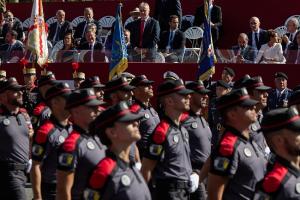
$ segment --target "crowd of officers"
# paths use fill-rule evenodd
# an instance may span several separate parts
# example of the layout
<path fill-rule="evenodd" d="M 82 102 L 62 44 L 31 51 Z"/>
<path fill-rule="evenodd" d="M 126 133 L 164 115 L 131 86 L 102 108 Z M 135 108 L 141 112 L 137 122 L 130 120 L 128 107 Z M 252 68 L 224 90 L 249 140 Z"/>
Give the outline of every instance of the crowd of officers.
<path fill-rule="evenodd" d="M 159 84 L 156 92 L 157 110 L 149 102 L 154 95 L 153 82 L 144 75 L 135 76 L 129 73 L 123 73 L 115 77 L 104 85 L 97 76 L 86 78 L 84 73 L 76 71 L 73 75 L 75 89 L 71 89 L 67 83 L 57 80 L 52 72 L 44 70 L 37 81 L 35 68 L 23 68 L 25 85 L 20 85 L 14 77 L 6 77 L 5 71 L 0 71 L 0 199 L 25 200 L 26 196 L 24 185 L 29 179 L 32 187 L 34 200 L 102 199 L 143 200 L 157 199 L 168 200 L 182 199 L 201 200 L 205 199 L 218 200 L 224 199 L 229 200 L 300 199 L 300 116 L 298 111 L 300 102 L 300 91 L 298 87 L 293 90 L 286 88 L 288 76 L 281 72 L 275 74 L 276 90 L 264 85 L 261 77 L 251 77 L 247 75 L 233 82 L 235 74 L 231 68 L 223 68 L 222 79 L 206 87 L 201 81 L 183 81 L 178 75 L 170 71 L 163 73 L 164 81 Z"/>

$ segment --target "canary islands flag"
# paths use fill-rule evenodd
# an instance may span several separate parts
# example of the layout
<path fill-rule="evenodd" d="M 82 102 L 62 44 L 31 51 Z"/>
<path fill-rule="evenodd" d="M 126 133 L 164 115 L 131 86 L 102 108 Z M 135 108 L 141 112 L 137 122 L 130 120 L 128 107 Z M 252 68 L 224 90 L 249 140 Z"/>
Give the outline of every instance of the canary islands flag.
<path fill-rule="evenodd" d="M 126 45 L 125 42 L 124 32 L 122 24 L 121 11 L 122 4 L 118 4 L 116 14 L 116 19 L 114 27 L 113 39 L 112 50 L 112 56 L 111 61 L 109 67 L 109 80 L 111 80 L 114 75 L 116 75 L 120 74 L 126 70 L 128 66 L 127 51 Z"/>
<path fill-rule="evenodd" d="M 199 65 L 197 73 L 197 79 L 203 81 L 208 79 L 211 75 L 215 73 L 215 65 L 214 67 L 215 57 L 213 45 L 211 34 L 210 15 L 209 10 L 210 5 L 210 1 L 208 0 L 204 0 L 204 15 L 205 13 L 204 22 L 204 30 L 202 44 L 202 48 L 203 50 L 200 58 Z"/>

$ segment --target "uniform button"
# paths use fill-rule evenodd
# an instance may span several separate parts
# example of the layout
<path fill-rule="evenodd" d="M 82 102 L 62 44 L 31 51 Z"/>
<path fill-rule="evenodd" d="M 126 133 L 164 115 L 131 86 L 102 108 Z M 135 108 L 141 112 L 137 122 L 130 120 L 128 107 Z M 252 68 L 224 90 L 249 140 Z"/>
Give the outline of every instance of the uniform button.
<path fill-rule="evenodd" d="M 125 174 L 125 176 L 124 174 L 121 178 L 121 183 L 125 186 L 129 186 L 131 184 L 131 180 L 129 176 Z"/>
<path fill-rule="evenodd" d="M 192 124 L 192 128 L 195 129 L 198 127 L 197 122 L 193 122 Z"/>
<path fill-rule="evenodd" d="M 245 153 L 246 157 L 251 157 L 252 154 L 250 149 L 246 147 L 244 150 L 244 155 Z"/>
<path fill-rule="evenodd" d="M 179 138 L 178 135 L 174 135 L 173 140 L 176 144 L 177 143 L 179 142 Z"/>
<path fill-rule="evenodd" d="M 95 145 L 91 142 L 87 142 L 87 148 L 91 150 L 95 149 Z"/>
<path fill-rule="evenodd" d="M 300 193 L 300 183 L 297 183 L 296 186 L 296 191 L 299 195 Z"/>
<path fill-rule="evenodd" d="M 151 118 L 150 117 L 148 113 L 145 113 L 144 117 L 147 119 Z"/>
<path fill-rule="evenodd" d="M 3 120 L 3 124 L 6 126 L 8 126 L 10 124 L 10 120 L 6 118 L 6 119 Z"/>
<path fill-rule="evenodd" d="M 58 139 L 60 143 L 62 143 L 66 140 L 65 139 L 61 134 Z"/>

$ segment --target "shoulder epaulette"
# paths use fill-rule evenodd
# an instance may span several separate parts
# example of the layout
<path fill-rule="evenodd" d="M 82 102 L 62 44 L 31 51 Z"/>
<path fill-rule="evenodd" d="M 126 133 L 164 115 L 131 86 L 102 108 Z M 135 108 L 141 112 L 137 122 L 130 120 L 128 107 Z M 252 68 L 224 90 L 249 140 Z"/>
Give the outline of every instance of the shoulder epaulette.
<path fill-rule="evenodd" d="M 185 113 L 182 113 L 180 117 L 180 121 L 181 123 L 186 121 L 189 117 L 189 113 L 187 112 L 183 112 Z"/>
<path fill-rule="evenodd" d="M 275 163 L 274 167 L 273 168 L 270 172 L 268 172 L 263 181 L 262 186 L 265 192 L 270 193 L 276 192 L 278 190 L 288 171 L 288 169 L 279 163 Z"/>
<path fill-rule="evenodd" d="M 39 144 L 45 143 L 47 140 L 48 135 L 53 128 L 55 127 L 53 123 L 49 120 L 45 121 L 38 129 L 36 133 L 35 142 L 37 142 Z"/>
<path fill-rule="evenodd" d="M 40 103 L 35 107 L 33 111 L 33 115 L 38 116 L 40 115 L 46 106 L 47 105 L 43 102 Z"/>
<path fill-rule="evenodd" d="M 157 144 L 161 144 L 165 141 L 169 127 L 170 127 L 170 124 L 168 123 L 164 120 L 162 120 L 157 126 L 154 131 L 153 136 L 153 141 Z"/>
<path fill-rule="evenodd" d="M 108 157 L 105 158 L 99 162 L 96 168 L 96 170 L 94 170 L 92 175 L 89 181 L 89 184 L 92 189 L 102 189 L 105 184 L 108 178 L 111 174 L 116 166 L 116 161 Z"/>
<path fill-rule="evenodd" d="M 22 113 L 28 113 L 26 109 L 25 108 L 21 108 L 18 110 Z"/>
<path fill-rule="evenodd" d="M 64 151 L 71 152 L 75 150 L 77 142 L 80 137 L 80 134 L 76 131 L 73 130 L 70 135 L 66 138 L 65 142 L 64 142 L 62 147 Z"/>
<path fill-rule="evenodd" d="M 141 108 L 141 106 L 136 103 L 134 103 L 134 104 L 130 106 L 130 111 L 134 113 L 137 113 Z"/>
<path fill-rule="evenodd" d="M 222 137 L 220 142 L 219 153 L 223 156 L 232 156 L 234 152 L 236 142 L 238 141 L 238 136 L 230 132 L 225 132 L 223 137 Z"/>

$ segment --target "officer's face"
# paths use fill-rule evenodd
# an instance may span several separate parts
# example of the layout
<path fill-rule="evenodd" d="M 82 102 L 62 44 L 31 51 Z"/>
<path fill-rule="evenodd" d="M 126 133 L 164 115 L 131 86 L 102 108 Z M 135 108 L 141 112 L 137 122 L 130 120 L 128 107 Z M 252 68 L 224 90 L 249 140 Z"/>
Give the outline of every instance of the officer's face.
<path fill-rule="evenodd" d="M 34 85 L 35 79 L 36 81 L 36 76 L 34 75 L 25 75 L 24 77 L 24 81 L 25 85 L 30 86 Z"/>
<path fill-rule="evenodd" d="M 94 91 L 97 99 L 101 101 L 105 100 L 104 99 L 104 91 L 100 88 L 94 88 Z"/>
<path fill-rule="evenodd" d="M 253 98 L 258 101 L 258 102 L 262 108 L 266 107 L 267 105 L 268 93 L 267 91 L 253 90 L 253 96 L 254 94 Z"/>
<path fill-rule="evenodd" d="M 222 75 L 221 76 L 223 77 L 221 77 L 223 81 L 227 82 L 228 83 L 232 81 L 234 77 L 229 74 L 226 70 L 223 70 Z"/>
<path fill-rule="evenodd" d="M 66 102 L 66 98 L 61 96 L 57 96 L 59 97 L 55 97 L 53 101 L 55 102 L 55 106 L 51 107 L 51 109 L 56 109 L 57 111 L 61 111 L 60 112 L 63 116 L 67 116 L 69 115 L 69 111 L 65 109 Z"/>
<path fill-rule="evenodd" d="M 193 93 L 191 96 L 191 104 L 196 106 L 197 107 L 202 108 L 206 108 L 208 105 L 208 98 L 209 98 L 207 94 L 205 94 Z"/>
<path fill-rule="evenodd" d="M 277 89 L 282 90 L 286 88 L 287 86 L 287 80 L 285 78 L 279 77 L 277 78 L 275 78 L 275 85 Z"/>
<path fill-rule="evenodd" d="M 89 106 L 81 105 L 71 110 L 72 117 L 73 117 L 75 122 L 79 121 L 87 127 L 88 127 L 91 122 L 97 117 L 98 113 L 98 106 Z"/>
<path fill-rule="evenodd" d="M 115 121 L 114 126 L 112 129 L 115 135 L 115 139 L 121 142 L 127 143 L 131 143 L 135 141 L 138 141 L 141 137 L 138 126 L 138 122 L 137 121 L 134 121 L 130 122 L 116 122 Z M 112 140 L 113 142 L 113 138 L 111 138 Z"/>
<path fill-rule="evenodd" d="M 119 101 L 127 101 L 131 100 L 132 96 L 132 91 L 123 91 L 119 90 L 118 92 L 117 90 L 117 94 Z"/>
<path fill-rule="evenodd" d="M 283 139 L 283 145 L 284 145 L 287 152 L 290 156 L 300 156 L 300 136 L 298 132 L 287 129 L 283 129 L 284 133 L 281 134 L 281 136 Z"/>
<path fill-rule="evenodd" d="M 152 85 L 147 85 L 143 86 L 138 86 L 136 89 L 136 90 L 138 93 L 146 98 L 150 98 L 154 96 L 153 89 Z"/>
<path fill-rule="evenodd" d="M 22 91 L 7 90 L 5 93 L 6 93 L 7 103 L 14 106 L 18 106 L 18 107 L 23 105 Z"/>
<path fill-rule="evenodd" d="M 256 106 L 248 107 L 237 106 L 235 110 L 234 108 L 235 115 L 234 116 L 236 121 L 240 123 L 248 126 L 253 123 L 257 120 L 257 114 L 255 110 Z"/>
<path fill-rule="evenodd" d="M 175 93 L 175 94 L 170 96 L 171 98 L 171 102 L 174 109 L 180 112 L 184 112 L 189 110 L 190 108 L 190 101 L 191 95 L 182 95 Z"/>

